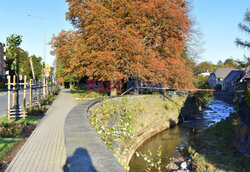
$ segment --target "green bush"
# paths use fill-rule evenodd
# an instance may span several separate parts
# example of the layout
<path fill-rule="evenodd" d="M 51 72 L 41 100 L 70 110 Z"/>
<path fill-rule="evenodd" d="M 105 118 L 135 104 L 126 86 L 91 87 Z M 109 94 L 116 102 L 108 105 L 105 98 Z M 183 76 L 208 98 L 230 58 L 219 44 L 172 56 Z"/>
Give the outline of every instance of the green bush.
<path fill-rule="evenodd" d="M 247 93 L 244 97 L 244 100 L 248 108 L 250 108 L 250 87 L 248 87 L 248 89 Z"/>
<path fill-rule="evenodd" d="M 44 112 L 38 107 L 33 106 L 32 108 L 28 110 L 27 115 L 30 116 L 42 116 Z"/>
<path fill-rule="evenodd" d="M 184 102 L 182 101 L 178 101 L 177 104 L 182 107 L 184 106 Z"/>
<path fill-rule="evenodd" d="M 174 107 L 173 103 L 172 103 L 168 101 L 167 103 L 166 101 L 165 108 L 169 110 L 174 109 Z"/>
<path fill-rule="evenodd" d="M 23 128 L 28 124 L 25 122 L 20 123 L 18 124 L 14 122 L 16 121 L 12 121 L 10 122 L 2 122 L 0 125 L 1 129 L 0 130 L 0 137 L 5 138 L 15 138 L 19 137 L 22 132 Z"/>
<path fill-rule="evenodd" d="M 0 89 L 4 89 L 8 87 L 5 85 L 6 84 L 6 80 L 5 80 L 1 78 L 0 79 Z"/>
<path fill-rule="evenodd" d="M 195 105 L 199 105 L 204 106 L 208 104 L 210 100 L 212 100 L 214 98 L 212 90 L 211 92 L 209 91 L 197 91 L 193 96 L 193 101 L 197 104 Z"/>

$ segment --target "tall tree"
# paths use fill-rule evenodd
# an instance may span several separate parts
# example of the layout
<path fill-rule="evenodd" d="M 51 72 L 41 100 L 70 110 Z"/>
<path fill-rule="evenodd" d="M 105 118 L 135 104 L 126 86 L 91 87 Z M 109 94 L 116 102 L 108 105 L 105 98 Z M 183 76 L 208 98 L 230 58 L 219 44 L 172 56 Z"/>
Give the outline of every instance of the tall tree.
<path fill-rule="evenodd" d="M 236 60 L 236 62 L 238 65 L 242 70 L 246 70 L 247 68 L 250 64 L 250 57 L 244 56 L 244 60 Z"/>
<path fill-rule="evenodd" d="M 189 17 L 189 5 L 186 0 L 123 0 L 96 1 L 92 0 L 66 0 L 69 5 L 69 10 L 66 14 L 66 18 L 72 23 L 77 31 L 62 31 L 59 35 L 54 37 L 51 43 L 55 53 L 66 68 L 66 73 L 75 74 L 80 77 L 85 76 L 104 81 L 119 81 L 131 78 L 139 80 L 165 83 L 168 87 L 191 87 L 193 75 L 192 70 L 188 65 L 186 59 L 181 57 L 185 46 L 186 41 L 190 33 L 190 29 L 192 23 Z"/>
<path fill-rule="evenodd" d="M 14 75 L 18 75 L 19 73 L 20 68 L 18 67 L 22 67 L 20 65 L 20 51 L 19 45 L 20 45 L 22 41 L 22 37 L 23 36 L 19 35 L 12 34 L 11 36 L 7 37 L 6 41 L 7 43 L 7 57 L 8 57 L 7 61 L 6 65 L 7 63 L 10 73 L 12 73 Z"/>
<path fill-rule="evenodd" d="M 26 56 L 25 60 L 24 58 L 22 62 L 22 63 L 24 66 L 23 70 L 21 74 L 24 75 L 25 75 L 29 78 L 33 78 L 32 73 L 31 65 L 30 63 L 30 59 L 31 57 L 34 69 L 35 79 L 37 80 L 41 80 L 42 78 L 42 59 L 41 57 L 37 57 L 34 55 L 30 55 L 32 56 Z"/>
<path fill-rule="evenodd" d="M 33 66 L 34 66 L 35 76 L 36 79 L 42 79 L 42 63 L 41 65 L 42 58 L 40 57 L 36 57 L 35 55 L 29 56 L 28 52 L 19 47 L 17 47 L 21 44 L 22 40 L 22 37 L 19 35 L 11 35 L 11 36 L 7 38 L 7 52 L 6 67 L 6 71 L 9 71 L 9 75 L 14 76 L 12 75 L 16 75 L 15 72 L 15 62 L 16 64 L 16 72 L 20 75 L 26 75 L 28 79 L 33 78 L 32 75 L 30 63 L 30 60 L 28 59 L 32 58 Z"/>
<path fill-rule="evenodd" d="M 212 72 L 214 69 L 214 65 L 210 63 L 205 61 L 206 62 L 202 62 L 197 65 L 195 69 L 195 73 L 196 75 L 209 71 L 207 72 Z"/>
<path fill-rule="evenodd" d="M 235 60 L 231 58 L 229 58 L 225 60 L 224 65 L 226 67 L 237 68 L 238 66 Z"/>
<path fill-rule="evenodd" d="M 245 14 L 244 21 L 244 23 L 241 23 L 238 25 L 241 31 L 246 32 L 248 34 L 250 34 L 250 13 L 248 9 Z M 236 40 L 236 44 L 239 46 L 243 47 L 244 48 L 250 48 L 250 44 L 249 40 L 244 40 L 246 41 L 239 39 L 241 38 L 237 38 Z"/>

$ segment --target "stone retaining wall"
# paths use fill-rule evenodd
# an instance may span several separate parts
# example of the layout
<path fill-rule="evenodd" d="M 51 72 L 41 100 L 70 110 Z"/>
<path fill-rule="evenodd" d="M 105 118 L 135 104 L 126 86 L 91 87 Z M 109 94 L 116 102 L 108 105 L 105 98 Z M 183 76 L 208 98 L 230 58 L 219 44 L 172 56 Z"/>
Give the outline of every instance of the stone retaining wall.
<path fill-rule="evenodd" d="M 160 95 L 154 95 L 146 96 L 140 95 L 138 96 L 127 96 L 128 100 L 128 104 L 132 105 L 136 105 L 137 99 L 141 102 L 140 103 L 147 107 L 146 110 L 137 116 L 136 116 L 134 120 L 135 124 L 132 124 L 135 126 L 133 132 L 136 135 L 128 142 L 130 143 L 117 142 L 113 150 L 113 154 L 117 154 L 117 151 L 122 150 L 117 158 L 124 166 L 128 166 L 130 160 L 138 147 L 145 141 L 156 134 L 163 131 L 168 128 L 175 125 L 179 123 L 179 118 L 180 110 L 186 100 L 187 96 L 178 96 L 176 95 L 171 98 L 167 98 Z M 171 109 L 166 109 L 165 106 L 166 102 L 171 102 L 173 106 Z M 113 102 L 117 101 L 118 103 L 124 98 L 122 97 L 112 98 Z M 99 107 L 101 103 L 98 103 L 89 109 L 95 109 Z M 182 105 L 178 106 L 181 101 Z"/>

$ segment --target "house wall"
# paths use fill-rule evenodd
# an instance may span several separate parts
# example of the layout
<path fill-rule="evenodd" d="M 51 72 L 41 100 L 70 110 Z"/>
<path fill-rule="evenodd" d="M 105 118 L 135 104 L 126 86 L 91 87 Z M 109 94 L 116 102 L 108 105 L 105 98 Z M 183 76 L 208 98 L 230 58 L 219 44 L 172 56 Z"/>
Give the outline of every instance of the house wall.
<path fill-rule="evenodd" d="M 209 79 L 208 83 L 209 82 L 210 89 L 211 88 L 215 88 L 216 86 L 216 77 L 214 73 L 212 73 L 211 75 L 210 73 Z"/>
<path fill-rule="evenodd" d="M 3 75 L 5 75 L 5 71 L 4 56 L 4 49 L 5 49 L 3 44 L 1 42 L 0 44 L 0 76 Z"/>
<path fill-rule="evenodd" d="M 216 78 L 216 77 L 214 73 L 210 74 L 209 78 L 209 82 L 208 80 L 210 88 L 214 88 L 218 85 L 221 85 L 223 90 L 224 88 L 224 86 L 222 81 L 220 80 L 222 79 Z"/>

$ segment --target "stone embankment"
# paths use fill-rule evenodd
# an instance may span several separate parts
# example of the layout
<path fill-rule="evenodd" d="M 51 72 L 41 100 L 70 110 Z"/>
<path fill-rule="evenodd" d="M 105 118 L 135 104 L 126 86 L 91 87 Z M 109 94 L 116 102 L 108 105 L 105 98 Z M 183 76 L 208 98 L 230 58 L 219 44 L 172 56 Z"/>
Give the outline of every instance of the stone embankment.
<path fill-rule="evenodd" d="M 152 95 L 148 96 L 142 95 L 138 96 L 131 96 L 119 97 L 107 100 L 104 103 L 102 102 L 95 104 L 90 110 L 92 120 L 92 124 L 95 129 L 103 140 L 107 140 L 110 138 L 106 135 L 114 135 L 113 139 L 106 142 L 111 147 L 109 147 L 116 156 L 119 161 L 124 167 L 128 166 L 130 160 L 138 147 L 145 141 L 156 134 L 162 131 L 175 125 L 179 123 L 179 117 L 181 109 L 184 105 L 188 95 L 175 95 L 171 97 L 167 97 L 160 95 Z M 118 120 L 124 121 L 123 116 L 122 118 L 124 112 L 126 116 L 131 116 L 131 120 L 128 121 L 131 131 L 126 134 L 130 137 L 123 137 L 115 136 L 115 133 L 119 133 L 119 131 L 110 132 L 110 129 L 115 126 L 123 127 L 125 126 L 118 126 L 121 122 Z M 103 129 L 95 127 L 99 122 L 93 122 L 93 119 L 100 119 L 103 123 L 104 128 L 108 129 Z M 111 114 L 99 115 L 104 111 L 105 111 L 104 107 L 109 107 L 109 113 Z M 130 109 L 132 109 L 138 113 L 134 113 L 136 114 L 125 113 Z M 123 110 L 117 112 L 117 110 L 110 113 L 111 109 L 117 109 L 115 108 Z M 106 120 L 104 117 L 105 115 L 108 116 Z M 127 109 L 123 109 L 125 107 L 129 108 Z"/>

